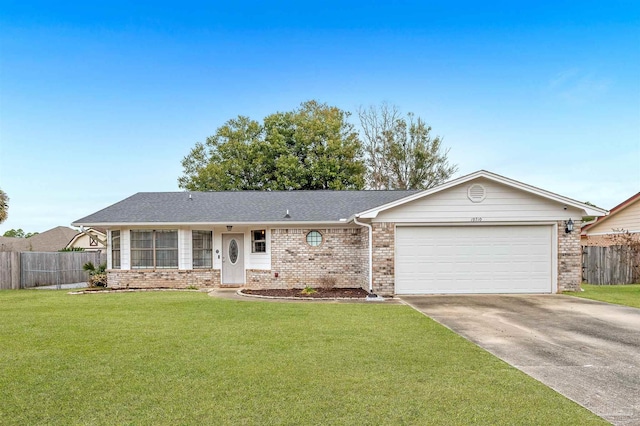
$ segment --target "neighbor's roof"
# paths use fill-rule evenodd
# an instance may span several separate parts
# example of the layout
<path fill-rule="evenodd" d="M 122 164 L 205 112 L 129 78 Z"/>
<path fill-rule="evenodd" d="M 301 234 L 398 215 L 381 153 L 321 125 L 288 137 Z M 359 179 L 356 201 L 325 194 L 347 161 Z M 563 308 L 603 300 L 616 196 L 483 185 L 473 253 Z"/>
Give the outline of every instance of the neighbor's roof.
<path fill-rule="evenodd" d="M 214 192 L 164 192 L 138 193 L 106 208 L 74 222 L 73 226 L 106 226 L 130 224 L 178 224 L 182 223 L 205 224 L 261 223 L 270 222 L 339 222 L 350 218 L 357 213 L 391 202 L 418 192 L 414 190 L 404 191 L 341 191 L 319 190 L 317 191 L 236 191 Z M 284 218 L 288 210 L 290 218 Z"/>
<path fill-rule="evenodd" d="M 600 224 L 608 220 L 636 202 L 640 201 L 640 191 L 616 206 L 610 210 L 609 215 L 605 216 L 599 217 L 595 220 L 583 226 L 581 232 L 582 235 L 586 235 L 586 231 L 587 231 L 595 226 Z"/>
<path fill-rule="evenodd" d="M 9 242 L 3 243 L 1 249 L 4 251 L 27 251 L 48 252 L 57 251 L 65 248 L 70 240 L 78 233 L 78 231 L 64 226 L 58 226 L 28 238 L 16 238 Z"/>

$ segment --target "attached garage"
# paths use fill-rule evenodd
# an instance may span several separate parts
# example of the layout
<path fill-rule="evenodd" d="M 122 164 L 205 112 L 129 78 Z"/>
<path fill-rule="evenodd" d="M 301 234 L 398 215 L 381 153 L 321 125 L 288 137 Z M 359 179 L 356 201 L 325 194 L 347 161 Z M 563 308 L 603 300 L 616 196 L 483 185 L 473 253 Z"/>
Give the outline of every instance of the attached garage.
<path fill-rule="evenodd" d="M 484 171 L 480 171 L 430 189 L 416 193 L 357 215 L 358 224 L 369 222 L 371 227 L 370 263 L 371 267 L 371 288 L 378 294 L 470 294 L 493 293 L 553 293 L 579 289 L 582 276 L 579 233 L 581 218 L 587 214 L 602 215 L 605 211 L 551 192 Z"/>
<path fill-rule="evenodd" d="M 396 231 L 396 294 L 533 293 L 552 293 L 553 287 L 554 226 L 550 225 L 470 225 L 464 226 L 397 226 Z"/>

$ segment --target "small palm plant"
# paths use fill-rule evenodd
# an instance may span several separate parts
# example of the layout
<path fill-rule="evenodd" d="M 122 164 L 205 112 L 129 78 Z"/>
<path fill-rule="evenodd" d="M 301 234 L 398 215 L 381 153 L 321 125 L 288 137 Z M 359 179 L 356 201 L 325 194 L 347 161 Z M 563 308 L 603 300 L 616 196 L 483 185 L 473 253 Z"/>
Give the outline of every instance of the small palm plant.
<path fill-rule="evenodd" d="M 96 267 L 92 262 L 88 261 L 83 266 L 83 270 L 87 271 L 90 277 L 88 281 L 89 287 L 107 287 L 107 276 L 105 272 L 106 270 L 106 263 L 101 264 Z"/>

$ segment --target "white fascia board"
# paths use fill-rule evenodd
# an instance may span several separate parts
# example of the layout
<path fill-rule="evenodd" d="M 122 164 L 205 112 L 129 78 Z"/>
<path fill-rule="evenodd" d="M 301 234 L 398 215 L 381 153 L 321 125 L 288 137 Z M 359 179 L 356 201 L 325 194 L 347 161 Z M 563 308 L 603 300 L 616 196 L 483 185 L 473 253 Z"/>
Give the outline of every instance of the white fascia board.
<path fill-rule="evenodd" d="M 584 203 L 520 182 L 484 170 L 480 170 L 445 183 L 430 189 L 423 191 L 417 193 L 395 201 L 354 215 L 355 217 L 372 219 L 377 217 L 380 212 L 415 200 L 436 193 L 478 178 L 485 178 L 529 193 L 549 199 L 562 204 L 583 210 L 584 214 L 590 216 L 604 216 L 608 214 L 608 211 L 597 207 L 590 206 Z"/>
<path fill-rule="evenodd" d="M 72 246 L 81 236 L 86 235 L 81 232 L 80 232 L 74 236 L 65 247 L 66 248 L 68 248 Z"/>
<path fill-rule="evenodd" d="M 486 174 L 484 177 L 491 179 L 495 181 L 530 193 L 536 195 L 579 209 L 582 209 L 587 216 L 605 216 L 608 214 L 608 210 L 597 207 L 591 206 L 582 202 L 536 187 L 517 181 L 486 171 L 480 171 Z"/>

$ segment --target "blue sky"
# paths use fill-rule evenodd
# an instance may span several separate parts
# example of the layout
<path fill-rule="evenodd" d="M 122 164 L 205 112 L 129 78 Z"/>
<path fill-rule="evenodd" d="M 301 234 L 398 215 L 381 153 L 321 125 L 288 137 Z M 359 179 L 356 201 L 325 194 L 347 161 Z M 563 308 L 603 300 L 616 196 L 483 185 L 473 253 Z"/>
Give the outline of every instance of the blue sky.
<path fill-rule="evenodd" d="M 634 1 L 436 2 L 240 2 L 106 2 L 97 6 L 84 2 L 1 2 L 0 9 L 0 187 L 11 197 L 9 219 L 0 226 L 0 233 L 15 227 L 31 232 L 66 224 L 140 191 L 175 191 L 181 171 L 180 161 L 197 141 L 202 141 L 227 120 L 240 114 L 259 119 L 273 112 L 291 110 L 307 99 L 316 99 L 347 110 L 387 101 L 424 118 L 451 149 L 448 157 L 459 166 L 458 176 L 484 169 L 609 209 L 640 190 L 640 3 Z"/>

